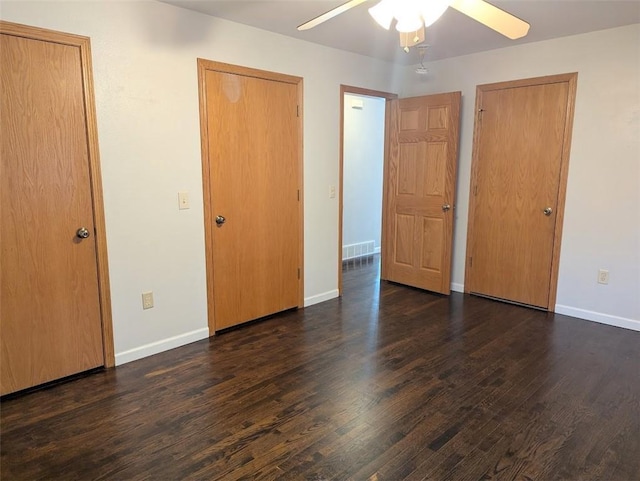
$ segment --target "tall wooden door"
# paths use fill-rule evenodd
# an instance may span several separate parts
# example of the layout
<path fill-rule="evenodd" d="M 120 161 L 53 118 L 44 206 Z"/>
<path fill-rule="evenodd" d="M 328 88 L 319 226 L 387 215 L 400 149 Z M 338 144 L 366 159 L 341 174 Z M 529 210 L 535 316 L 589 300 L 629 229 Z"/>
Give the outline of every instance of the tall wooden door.
<path fill-rule="evenodd" d="M 565 75 L 488 85 L 478 87 L 474 154 L 472 171 L 465 290 L 470 292 L 553 310 L 557 277 L 557 270 L 576 79 L 576 74 Z"/>
<path fill-rule="evenodd" d="M 4 23 L 0 37 L 1 155 L 0 273 L 1 393 L 6 394 L 104 365 L 102 324 L 98 272 L 90 161 L 88 102 L 93 101 L 86 94 L 86 76 L 79 46 L 67 44 L 64 36 L 37 30 L 33 38 L 27 37 L 32 31 Z"/>
<path fill-rule="evenodd" d="M 299 105 L 301 79 L 204 61 L 200 61 L 203 123 L 207 130 L 203 133 L 206 218 L 208 268 L 209 272 L 211 331 L 219 330 L 301 305 L 302 272 L 301 169 L 301 123 Z"/>
<path fill-rule="evenodd" d="M 445 294 L 450 294 L 451 259 L 454 218 L 454 205 L 459 133 L 460 92 L 449 93 L 402 99 L 392 102 L 388 163 L 385 176 L 382 259 L 383 263 L 382 278 L 388 280 Z"/>

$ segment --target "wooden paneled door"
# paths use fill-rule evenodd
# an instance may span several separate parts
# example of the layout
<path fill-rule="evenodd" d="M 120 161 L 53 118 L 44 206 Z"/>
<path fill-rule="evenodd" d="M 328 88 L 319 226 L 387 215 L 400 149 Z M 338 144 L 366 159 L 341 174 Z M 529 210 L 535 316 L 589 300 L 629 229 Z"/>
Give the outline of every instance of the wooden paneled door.
<path fill-rule="evenodd" d="M 385 171 L 383 211 L 382 270 L 381 277 L 387 280 L 445 294 L 450 294 L 451 261 L 454 218 L 454 206 L 459 134 L 460 91 L 391 101 L 389 147 Z"/>
<path fill-rule="evenodd" d="M 302 305 L 302 128 L 300 107 L 302 87 L 300 78 L 201 60 L 199 65 L 207 268 L 210 333 Z"/>
<path fill-rule="evenodd" d="M 3 22 L 0 26 L 1 163 L 0 266 L 1 394 L 10 393 L 101 366 L 113 364 L 104 227 L 90 64 L 89 39 Z"/>
<path fill-rule="evenodd" d="M 478 86 L 476 104 L 477 110 L 471 184 L 465 291 L 551 310 L 555 303 L 561 235 L 577 74 L 561 75 Z"/>

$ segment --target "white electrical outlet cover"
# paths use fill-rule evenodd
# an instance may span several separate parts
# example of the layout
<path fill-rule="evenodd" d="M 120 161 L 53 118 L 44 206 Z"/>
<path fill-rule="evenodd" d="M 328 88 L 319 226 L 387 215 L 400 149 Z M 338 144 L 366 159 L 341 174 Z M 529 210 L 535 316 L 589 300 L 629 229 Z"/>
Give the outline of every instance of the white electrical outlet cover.
<path fill-rule="evenodd" d="M 154 307 L 153 294 L 152 292 L 144 292 L 146 293 L 142 293 L 142 301 L 143 309 L 149 309 Z"/>

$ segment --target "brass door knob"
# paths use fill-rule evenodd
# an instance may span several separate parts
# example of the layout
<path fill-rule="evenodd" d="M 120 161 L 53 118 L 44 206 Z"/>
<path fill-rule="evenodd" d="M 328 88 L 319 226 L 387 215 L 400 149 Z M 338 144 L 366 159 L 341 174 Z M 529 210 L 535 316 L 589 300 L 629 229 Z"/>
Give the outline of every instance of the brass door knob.
<path fill-rule="evenodd" d="M 84 227 L 82 227 L 77 230 L 76 234 L 78 238 L 85 239 L 89 237 L 90 236 L 90 232 Z"/>

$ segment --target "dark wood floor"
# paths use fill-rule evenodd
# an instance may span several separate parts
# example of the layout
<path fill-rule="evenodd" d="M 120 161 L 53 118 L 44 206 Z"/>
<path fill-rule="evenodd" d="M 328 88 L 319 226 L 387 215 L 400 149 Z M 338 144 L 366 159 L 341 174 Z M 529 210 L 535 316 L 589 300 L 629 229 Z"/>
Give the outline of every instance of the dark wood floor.
<path fill-rule="evenodd" d="M 162 480 L 196 479 L 361 480 L 640 480 L 640 333 L 454 293 L 449 298 L 378 281 L 376 261 L 350 265 L 345 272 L 345 297 L 282 315 L 197 343 L 58 386 L 1 402 L 1 474 L 7 480 L 61 479 Z"/>

